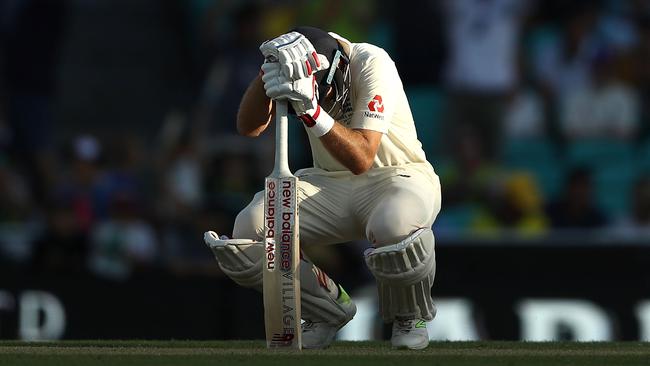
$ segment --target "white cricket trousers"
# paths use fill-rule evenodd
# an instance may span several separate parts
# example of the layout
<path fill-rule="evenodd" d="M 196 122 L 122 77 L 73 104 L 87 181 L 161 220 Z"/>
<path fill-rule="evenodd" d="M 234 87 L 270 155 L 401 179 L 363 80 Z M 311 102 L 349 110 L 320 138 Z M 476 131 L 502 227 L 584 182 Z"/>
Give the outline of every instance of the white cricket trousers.
<path fill-rule="evenodd" d="M 419 228 L 431 227 L 441 208 L 440 180 L 429 163 L 414 163 L 402 166 L 374 168 L 363 174 L 356 176 L 349 172 L 329 172 L 315 168 L 302 169 L 295 174 L 300 180 L 298 185 L 299 209 L 299 229 L 301 245 L 323 245 L 365 239 L 377 246 L 387 245 L 397 243 Z M 232 238 L 247 238 L 261 241 L 264 236 L 264 190 L 256 194 L 250 204 L 241 211 L 236 218 Z"/>

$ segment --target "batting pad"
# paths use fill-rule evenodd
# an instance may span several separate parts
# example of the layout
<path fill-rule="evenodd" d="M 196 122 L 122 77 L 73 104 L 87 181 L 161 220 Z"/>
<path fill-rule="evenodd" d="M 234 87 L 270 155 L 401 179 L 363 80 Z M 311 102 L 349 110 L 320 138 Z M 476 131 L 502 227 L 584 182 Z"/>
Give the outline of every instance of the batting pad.
<path fill-rule="evenodd" d="M 204 241 L 209 246 L 216 258 L 220 269 L 229 277 L 238 284 L 242 286 L 262 290 L 262 258 L 264 254 L 264 247 L 262 243 L 248 239 L 228 239 L 224 240 L 220 239 L 216 233 L 210 231 L 204 234 Z"/>
<path fill-rule="evenodd" d="M 238 284 L 242 286 L 255 289 L 261 292 L 263 290 L 262 265 L 264 253 L 264 246 L 262 242 L 255 241 L 248 239 L 220 239 L 215 232 L 206 232 L 203 239 L 212 251 L 222 271 L 230 278 Z M 345 304 L 340 304 L 330 295 L 331 287 L 336 285 L 331 279 L 313 264 L 301 258 L 300 265 L 302 313 L 304 318 L 313 321 L 323 321 L 333 324 L 345 324 L 356 314 L 356 308 L 353 303 Z"/>
<path fill-rule="evenodd" d="M 366 250 L 365 259 L 367 265 L 377 280 L 381 312 L 384 322 L 392 322 L 396 320 L 408 320 L 421 318 L 430 321 L 435 317 L 436 310 L 431 297 L 431 289 L 435 275 L 435 241 L 433 233 L 430 229 L 423 228 L 417 231 L 399 243 L 378 248 Z"/>
<path fill-rule="evenodd" d="M 352 301 L 345 303 L 340 303 L 333 294 L 333 290 L 337 293 L 342 290 L 337 289 L 337 286 L 325 273 L 312 263 L 303 259 L 300 264 L 301 282 L 301 294 L 303 319 L 315 322 L 325 322 L 337 326 L 342 326 L 352 319 L 356 313 L 356 307 Z"/>

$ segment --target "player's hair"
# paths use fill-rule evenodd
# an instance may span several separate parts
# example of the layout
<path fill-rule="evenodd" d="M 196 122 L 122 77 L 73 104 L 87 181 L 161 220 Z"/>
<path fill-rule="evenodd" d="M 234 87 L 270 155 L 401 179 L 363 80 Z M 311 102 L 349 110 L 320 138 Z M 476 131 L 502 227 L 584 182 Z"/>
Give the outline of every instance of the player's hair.
<path fill-rule="evenodd" d="M 302 34 L 311 42 L 317 52 L 327 57 L 330 64 L 328 69 L 319 71 L 315 75 L 319 86 L 320 104 L 323 109 L 331 116 L 335 119 L 339 119 L 343 116 L 345 104 L 349 95 L 350 80 L 349 57 L 339 42 L 327 32 L 318 28 L 306 26 L 299 26 L 292 30 Z M 334 98 L 324 98 L 330 86 L 333 88 Z"/>

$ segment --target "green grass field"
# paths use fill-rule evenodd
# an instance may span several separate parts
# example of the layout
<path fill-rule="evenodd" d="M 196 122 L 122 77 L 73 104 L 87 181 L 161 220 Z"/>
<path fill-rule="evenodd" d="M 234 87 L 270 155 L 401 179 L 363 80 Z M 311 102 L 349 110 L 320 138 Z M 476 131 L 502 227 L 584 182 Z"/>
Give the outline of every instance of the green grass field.
<path fill-rule="evenodd" d="M 267 350 L 262 341 L 217 341 L 207 342 L 185 341 L 74 341 L 30 343 L 11 341 L 0 342 L 0 366 L 41 365 L 56 366 L 97 365 L 160 365 L 296 365 L 305 366 L 320 365 L 335 366 L 428 365 L 433 366 L 454 365 L 592 365 L 605 366 L 628 365 L 650 365 L 650 343 L 632 342 L 602 343 L 587 343 L 557 342 L 541 343 L 515 342 L 433 342 L 426 350 L 418 351 L 391 350 L 388 342 L 337 342 L 327 350 L 293 352 L 280 350 Z"/>

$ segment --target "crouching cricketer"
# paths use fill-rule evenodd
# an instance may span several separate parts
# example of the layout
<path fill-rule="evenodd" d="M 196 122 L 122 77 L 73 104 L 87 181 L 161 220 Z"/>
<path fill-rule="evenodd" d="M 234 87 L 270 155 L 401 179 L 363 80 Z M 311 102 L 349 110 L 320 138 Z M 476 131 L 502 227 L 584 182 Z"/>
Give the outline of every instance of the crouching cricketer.
<path fill-rule="evenodd" d="M 245 136 L 256 137 L 266 130 L 274 115 L 274 99 L 288 99 L 293 110 L 308 132 L 314 167 L 297 171 L 299 200 L 301 245 L 322 245 L 366 239 L 374 246 L 365 252 L 365 262 L 377 281 L 381 315 L 384 321 L 392 324 L 392 345 L 397 348 L 422 349 L 428 345 L 426 322 L 433 320 L 436 311 L 430 294 L 435 272 L 434 235 L 430 229 L 441 207 L 440 183 L 418 140 L 412 114 L 395 64 L 383 49 L 366 43 L 352 43 L 336 34 L 310 27 L 298 27 L 292 31 L 262 44 L 260 50 L 266 61 L 242 98 L 237 119 L 237 130 Z M 303 348 L 327 348 L 337 333 L 356 314 L 356 307 L 343 288 L 306 259 L 300 263 Z M 256 194 L 251 203 L 240 212 L 235 221 L 232 240 L 208 231 L 205 240 L 214 253 L 222 270 L 237 283 L 261 290 L 264 227 L 263 191 Z"/>

